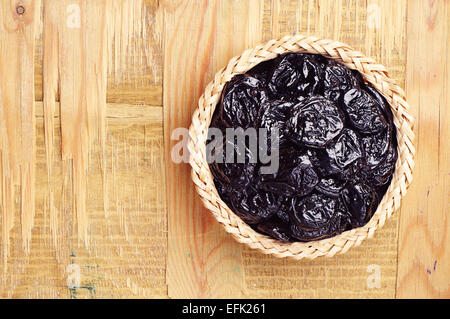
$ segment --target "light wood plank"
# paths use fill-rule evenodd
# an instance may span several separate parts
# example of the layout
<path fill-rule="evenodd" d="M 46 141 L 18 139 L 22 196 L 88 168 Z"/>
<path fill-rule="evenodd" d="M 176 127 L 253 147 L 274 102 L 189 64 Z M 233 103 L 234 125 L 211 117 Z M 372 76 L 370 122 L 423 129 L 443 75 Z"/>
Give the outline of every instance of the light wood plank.
<path fill-rule="evenodd" d="M 9 1 L 0 3 L 0 159 L 1 221 L 2 247 L 0 260 L 2 272 L 0 276 L 3 282 L 9 279 L 5 276 L 7 269 L 7 261 L 10 254 L 10 234 L 15 225 L 21 225 L 21 231 L 22 239 L 18 249 L 22 252 L 29 252 L 35 211 L 34 198 L 35 190 L 34 186 L 35 174 L 35 113 L 33 80 L 34 74 L 34 47 L 35 33 L 39 20 L 40 1 Z"/>
<path fill-rule="evenodd" d="M 144 298 L 168 296 L 165 278 L 166 252 L 166 229 L 162 117 L 162 107 L 143 105 L 140 98 L 131 101 L 142 105 L 122 104 L 106 104 L 108 83 L 122 83 L 129 80 L 129 64 L 136 65 L 136 79 L 154 78 L 149 68 L 153 66 L 152 48 L 146 46 L 150 14 L 147 8 L 157 8 L 157 2 L 136 0 L 124 1 L 83 0 L 73 1 L 45 0 L 42 12 L 44 19 L 43 34 L 35 37 L 44 45 L 35 52 L 35 60 L 45 62 L 42 70 L 44 86 L 42 100 L 33 111 L 32 124 L 36 123 L 36 141 L 24 150 L 14 140 L 15 156 L 34 153 L 32 147 L 36 147 L 36 161 L 35 196 L 27 190 L 37 208 L 31 233 L 29 254 L 22 247 L 23 236 L 20 223 L 16 222 L 10 229 L 11 253 L 6 265 L 0 292 L 0 297 L 31 298 Z M 11 70 L 21 62 L 25 65 L 33 59 L 33 49 L 29 55 L 18 40 L 8 39 L 8 55 L 3 55 L 3 39 L 1 45 L 2 66 L 8 62 Z M 27 83 L 32 87 L 33 67 L 18 79 L 9 78 L 9 86 L 23 84 L 22 90 L 8 90 L 12 94 L 22 92 L 30 95 L 33 103 L 33 89 L 24 90 Z M 24 111 L 24 119 L 9 117 L 19 127 L 29 128 L 27 119 L 28 113 Z M 32 47 L 36 38 L 25 30 L 28 49 Z M 12 206 L 7 211 L 19 220 L 21 211 Z M 126 51 L 130 61 L 114 55 Z M 122 16 L 121 5 L 127 5 L 126 16 Z M 76 273 L 78 268 L 80 281 L 71 281 Z M 26 9 L 28 20 L 31 24 L 30 9 Z M 163 67 L 155 61 L 156 71 Z M 133 96 L 134 83 L 128 91 Z M 130 41 L 141 41 L 138 47 Z M 159 97 L 151 102 L 162 100 L 160 90 Z M 38 4 L 35 12 L 41 12 Z M 144 55 L 142 62 L 138 52 Z M 114 82 L 108 80 L 112 74 Z M 81 216 L 79 209 L 84 206 Z M 117 51 L 107 49 L 116 47 Z M 11 227 L 0 222 L 5 227 Z"/>
<path fill-rule="evenodd" d="M 29 255 L 22 252 L 20 227 L 16 225 L 11 232 L 11 256 L 8 261 L 8 280 L 0 288 L 0 297 L 29 298 L 163 298 L 168 295 L 165 280 L 166 254 L 167 249 L 164 178 L 162 113 L 162 107 L 147 107 L 145 112 L 132 105 L 107 105 L 106 161 L 105 170 L 109 209 L 106 216 L 102 204 L 102 172 L 97 153 L 92 155 L 89 166 L 87 209 L 89 213 L 91 229 L 90 235 L 92 248 L 88 251 L 83 246 L 78 247 L 76 238 L 71 237 L 71 212 L 68 224 L 62 224 L 65 220 L 61 207 L 64 197 L 60 187 L 54 194 L 53 203 L 61 233 L 54 231 L 51 226 L 55 221 L 51 220 L 48 196 L 49 190 L 63 183 L 63 165 L 61 161 L 55 161 L 50 181 L 47 174 L 42 103 L 36 103 L 36 214 Z M 61 141 L 59 116 L 57 112 L 55 118 L 55 158 L 61 158 Z M 70 269 L 80 268 L 80 285 L 68 285 Z M 63 244 L 70 238 L 68 245 Z"/>
<path fill-rule="evenodd" d="M 163 57 L 162 46 L 162 12 L 159 6 L 159 1 L 151 0 L 128 0 L 114 1 L 108 0 L 108 49 L 110 53 L 108 61 L 108 79 L 107 102 L 112 103 L 118 103 L 162 105 L 162 74 L 163 68 L 162 61 Z"/>
<path fill-rule="evenodd" d="M 176 164 L 171 161 L 171 148 L 178 142 L 171 139 L 172 131 L 179 127 L 187 128 L 190 124 L 190 118 L 203 89 L 217 71 L 233 56 L 261 41 L 261 29 L 263 6 L 261 1 L 165 1 L 164 6 L 165 29 L 164 40 L 165 49 L 164 68 L 164 118 L 166 149 L 166 164 L 168 219 L 168 259 L 167 280 L 169 297 L 240 297 L 245 290 L 241 258 L 241 247 L 218 224 L 212 216 L 202 205 L 195 191 L 190 176 L 190 167 L 186 164 Z"/>
<path fill-rule="evenodd" d="M 62 157 L 65 169 L 63 173 L 71 178 L 63 186 L 65 190 L 72 189 L 69 193 L 71 202 L 70 206 L 76 217 L 76 225 L 75 230 L 78 240 L 89 246 L 89 222 L 86 207 L 87 194 L 86 190 L 88 158 L 95 143 L 99 144 L 100 151 L 104 149 L 105 131 L 106 85 L 106 63 L 107 59 L 106 46 L 106 1 L 62 1 L 46 0 L 44 4 L 45 37 L 44 59 L 47 63 L 44 68 L 44 115 L 49 133 L 53 128 L 52 122 L 55 105 L 56 90 L 59 80 L 60 94 L 60 116 L 62 140 Z M 49 148 L 47 153 L 52 154 L 52 134 L 47 134 L 46 144 Z M 49 194 L 49 202 L 53 194 L 53 189 Z M 53 163 L 46 163 L 51 167 Z M 55 213 L 51 209 L 50 214 Z"/>
<path fill-rule="evenodd" d="M 450 3 L 446 1 L 408 1 L 408 28 L 407 73 L 406 88 L 407 98 L 417 121 L 415 126 L 416 148 L 414 180 L 403 203 L 400 216 L 397 297 L 402 298 L 450 298 L 450 257 L 449 222 L 450 156 L 449 73 L 449 25 Z"/>
<path fill-rule="evenodd" d="M 159 8 L 159 1 L 151 0 L 101 0 L 107 5 L 107 41 L 105 49 L 108 53 L 107 66 L 107 103 L 145 104 L 158 106 L 162 104 L 162 19 L 162 12 Z M 43 54 L 45 43 L 45 33 L 51 31 L 49 23 L 37 30 L 36 39 L 35 68 L 36 72 L 35 83 L 36 92 L 35 97 L 37 101 L 43 101 L 43 79 L 47 77 L 43 73 L 47 67 L 42 66 L 50 61 L 44 61 Z M 58 102 L 60 98 L 58 91 L 55 97 Z"/>

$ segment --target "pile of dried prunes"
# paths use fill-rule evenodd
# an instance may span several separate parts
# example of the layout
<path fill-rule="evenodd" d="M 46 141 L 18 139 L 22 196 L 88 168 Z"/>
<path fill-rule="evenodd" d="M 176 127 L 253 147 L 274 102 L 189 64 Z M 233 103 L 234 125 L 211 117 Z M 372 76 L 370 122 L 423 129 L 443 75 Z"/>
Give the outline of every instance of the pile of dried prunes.
<path fill-rule="evenodd" d="M 209 163 L 216 187 L 223 201 L 241 218 L 255 230 L 285 242 L 317 240 L 334 236 L 346 230 L 363 226 L 370 220 L 390 183 L 397 159 L 397 139 L 390 106 L 381 94 L 364 80 L 359 72 L 349 69 L 342 64 L 320 55 L 299 53 L 287 53 L 259 64 L 244 74 L 237 75 L 226 84 L 212 118 L 210 128 L 220 129 L 224 137 L 217 143 L 214 152 L 223 151 L 218 160 Z M 262 173 L 263 164 L 254 148 L 245 139 L 244 150 L 236 148 L 236 139 L 225 139 L 227 129 L 239 129 L 255 128 L 259 142 L 270 144 L 270 132 L 277 132 L 276 147 L 279 165 L 276 171 L 269 173 Z M 244 161 L 232 162 L 224 160 L 227 146 L 236 155 L 240 154 Z M 259 136 L 260 128 L 266 129 L 268 134 Z M 213 141 L 211 135 L 206 143 Z"/>

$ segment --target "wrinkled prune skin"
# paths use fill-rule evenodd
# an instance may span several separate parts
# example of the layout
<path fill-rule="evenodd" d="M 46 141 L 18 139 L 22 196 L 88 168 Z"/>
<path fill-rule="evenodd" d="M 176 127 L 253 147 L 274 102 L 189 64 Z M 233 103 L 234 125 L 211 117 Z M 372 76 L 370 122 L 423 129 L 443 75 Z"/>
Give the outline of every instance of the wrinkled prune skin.
<path fill-rule="evenodd" d="M 357 89 L 351 89 L 345 93 L 343 98 L 347 114 L 350 122 L 359 132 L 369 134 L 376 133 L 385 130 L 387 127 L 387 122 L 378 103 L 376 101 L 370 94 L 363 90 Z"/>
<path fill-rule="evenodd" d="M 383 96 L 374 88 L 370 86 L 365 86 L 364 89 L 375 99 L 377 103 L 380 107 L 383 113 L 388 120 L 392 117 L 392 115 L 389 104 L 387 102 Z"/>
<path fill-rule="evenodd" d="M 218 182 L 225 188 L 231 188 L 247 187 L 254 179 L 255 171 L 257 166 L 256 161 L 257 154 L 252 153 L 249 148 L 245 147 L 245 163 L 240 163 L 237 161 L 238 157 L 239 149 L 236 144 L 225 139 L 223 141 L 217 149 L 217 151 L 221 152 L 221 161 L 215 161 L 210 164 L 213 175 Z M 234 158 L 236 161 L 228 163 L 226 156 L 226 145 L 228 145 L 234 149 Z"/>
<path fill-rule="evenodd" d="M 321 228 L 330 222 L 336 212 L 336 208 L 337 202 L 335 199 L 319 194 L 313 194 L 300 200 L 296 200 L 293 206 L 293 222 L 299 227 L 312 230 Z"/>
<path fill-rule="evenodd" d="M 269 220 L 258 224 L 257 229 L 261 232 L 266 234 L 276 239 L 278 239 L 286 242 L 291 241 L 291 236 L 289 230 L 286 225 L 286 224 L 279 221 L 280 220 L 272 219 L 274 220 Z"/>
<path fill-rule="evenodd" d="M 275 174 L 261 174 L 259 177 L 259 182 L 260 188 L 266 191 L 278 194 L 279 195 L 284 195 L 292 197 L 295 196 L 303 196 L 309 194 L 314 188 L 318 182 L 318 175 L 314 170 L 308 157 L 303 155 L 297 154 L 293 156 L 288 150 L 285 149 L 281 151 L 280 158 L 280 166 L 278 170 Z"/>
<path fill-rule="evenodd" d="M 339 63 L 332 60 L 328 60 L 328 63 L 323 75 L 324 81 L 324 96 L 331 100 L 336 102 L 340 101 L 345 93 L 352 88 L 360 86 L 363 82 L 361 75 L 358 72 L 350 70 L 343 65 Z"/>
<path fill-rule="evenodd" d="M 366 167 L 363 171 L 363 175 L 367 181 L 373 185 L 378 186 L 386 185 L 390 181 L 395 168 L 395 164 L 397 160 L 397 149 L 391 144 L 388 149 L 384 157 L 378 165 L 374 167 Z"/>
<path fill-rule="evenodd" d="M 287 123 L 286 128 L 288 136 L 293 142 L 302 146 L 306 146 L 319 148 L 323 147 L 340 133 L 344 126 L 344 116 L 335 103 L 321 96 L 313 96 L 294 106 L 291 116 Z"/>
<path fill-rule="evenodd" d="M 343 231 L 346 226 L 346 217 L 341 209 L 343 206 L 339 199 L 331 198 L 325 195 L 319 194 L 312 194 L 311 196 L 300 199 L 293 199 L 293 205 L 291 229 L 292 236 L 298 240 L 302 241 L 317 240 L 333 236 Z"/>
<path fill-rule="evenodd" d="M 299 241 L 307 241 L 318 240 L 331 237 L 336 235 L 340 233 L 345 230 L 346 225 L 341 215 L 337 215 L 336 217 L 332 219 L 329 223 L 325 225 L 321 228 L 315 229 L 306 229 L 298 227 L 296 224 L 291 224 L 291 233 L 292 237 L 293 237 Z"/>
<path fill-rule="evenodd" d="M 237 75 L 225 85 L 219 102 L 212 117 L 210 127 L 218 128 L 225 134 L 227 128 L 246 128 L 266 129 L 269 137 L 271 132 L 278 131 L 279 135 L 278 145 L 279 161 L 278 170 L 269 174 L 263 174 L 260 168 L 265 165 L 246 142 L 243 151 L 224 137 L 217 147 L 217 152 L 229 147 L 236 156 L 245 151 L 244 163 L 227 163 L 222 152 L 222 161 L 209 163 L 217 190 L 222 200 L 244 221 L 258 232 L 284 242 L 317 240 L 334 236 L 346 230 L 365 225 L 372 217 L 392 178 L 398 156 L 396 133 L 390 106 L 383 96 L 374 88 L 365 82 L 357 71 L 347 69 L 344 65 L 319 55 L 291 53 L 282 55 L 259 64 L 245 74 Z M 259 132 L 257 140 L 262 141 Z"/>
<path fill-rule="evenodd" d="M 327 149 L 327 151 L 330 157 L 334 158 L 336 163 L 342 168 L 344 168 L 351 163 L 361 158 L 362 154 L 360 143 L 359 139 L 353 131 L 349 129 L 344 129 L 341 135 L 337 138 L 336 142 Z"/>
<path fill-rule="evenodd" d="M 391 134 L 389 129 L 388 131 L 384 131 L 378 134 L 374 135 L 367 136 L 362 138 L 362 147 L 365 153 L 365 163 L 370 167 L 374 167 L 381 163 L 385 157 L 386 154 L 391 144 Z"/>
<path fill-rule="evenodd" d="M 330 197 L 338 197 L 340 193 L 345 186 L 347 182 L 345 179 L 342 179 L 338 177 L 329 176 L 325 176 L 320 179 L 315 188 L 319 193 L 326 195 Z"/>
<path fill-rule="evenodd" d="M 234 210 L 243 220 L 249 224 L 254 224 L 259 223 L 272 217 L 278 210 L 280 199 L 277 195 L 268 192 L 258 191 L 251 186 L 246 188 L 246 192 L 242 192 L 232 191 L 231 203 Z"/>
<path fill-rule="evenodd" d="M 279 58 L 269 75 L 268 80 L 268 87 L 272 96 L 281 96 L 282 99 L 290 101 L 301 100 L 305 97 L 318 92 L 320 88 L 324 65 L 320 63 L 318 57 L 311 55 L 302 57 L 294 53 L 289 53 Z"/>
<path fill-rule="evenodd" d="M 314 168 L 316 169 L 320 176 L 326 177 L 331 175 L 338 176 L 338 178 L 344 180 L 348 180 L 355 177 L 358 173 L 361 167 L 360 163 L 358 159 L 355 161 L 342 168 L 337 162 L 336 156 L 335 152 L 325 150 L 317 150 L 310 149 L 308 152 L 309 158 L 313 164 Z"/>
<path fill-rule="evenodd" d="M 279 144 L 283 146 L 286 142 L 285 130 L 286 126 L 286 122 L 289 118 L 293 103 L 280 100 L 276 100 L 269 103 L 266 103 L 261 106 L 260 112 L 257 123 L 259 128 L 267 128 L 267 135 L 270 139 L 270 135 L 274 129 L 278 129 L 279 135 Z"/>
<path fill-rule="evenodd" d="M 356 184 L 350 185 L 344 189 L 341 193 L 341 197 L 344 204 L 346 206 L 350 223 L 354 227 L 359 227 L 365 225 L 369 220 L 372 214 L 378 203 L 377 193 L 371 187 L 366 184 L 362 183 L 358 183 Z"/>
<path fill-rule="evenodd" d="M 261 104 L 267 100 L 267 93 L 263 86 L 263 84 L 258 78 L 243 74 L 237 76 L 225 85 L 224 91 L 226 94 L 222 95 L 219 111 L 220 117 L 224 123 L 228 124 L 228 127 L 239 127 L 246 128 L 254 126 Z"/>

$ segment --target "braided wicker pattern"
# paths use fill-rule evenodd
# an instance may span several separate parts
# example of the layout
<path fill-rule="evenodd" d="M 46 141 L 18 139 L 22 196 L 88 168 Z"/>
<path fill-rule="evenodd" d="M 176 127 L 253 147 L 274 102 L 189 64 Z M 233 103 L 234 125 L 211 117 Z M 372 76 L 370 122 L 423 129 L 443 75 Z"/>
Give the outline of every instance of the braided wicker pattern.
<path fill-rule="evenodd" d="M 199 98 L 199 104 L 193 115 L 189 132 L 191 137 L 188 146 L 190 153 L 190 164 L 192 168 L 192 178 L 202 201 L 215 217 L 239 242 L 244 243 L 267 254 L 271 254 L 277 257 L 291 257 L 298 260 L 304 258 L 313 259 L 320 256 L 331 257 L 338 253 L 345 253 L 349 248 L 360 245 L 362 241 L 373 236 L 374 232 L 385 224 L 386 220 L 399 208 L 401 199 L 405 194 L 408 186 L 412 180 L 412 172 L 414 165 L 414 147 L 413 118 L 408 112 L 409 107 L 405 99 L 405 93 L 389 76 L 385 67 L 377 63 L 371 58 L 365 57 L 362 53 L 355 51 L 345 44 L 331 40 L 296 35 L 283 37 L 279 40 L 272 40 L 264 44 L 245 51 L 239 56 L 232 58 L 226 67 L 217 72 L 212 82 L 208 84 L 203 95 Z M 346 231 L 334 237 L 305 243 L 300 242 L 286 243 L 273 239 L 256 232 L 236 215 L 220 198 L 214 184 L 212 175 L 206 160 L 206 147 L 207 133 L 214 110 L 218 102 L 225 83 L 230 80 L 237 74 L 244 73 L 259 63 L 274 58 L 278 55 L 289 52 L 299 52 L 320 54 L 333 59 L 344 64 L 349 68 L 358 70 L 366 81 L 370 83 L 383 94 L 391 106 L 397 131 L 398 149 L 398 158 L 392 181 L 387 191 L 370 221 L 365 226 Z"/>

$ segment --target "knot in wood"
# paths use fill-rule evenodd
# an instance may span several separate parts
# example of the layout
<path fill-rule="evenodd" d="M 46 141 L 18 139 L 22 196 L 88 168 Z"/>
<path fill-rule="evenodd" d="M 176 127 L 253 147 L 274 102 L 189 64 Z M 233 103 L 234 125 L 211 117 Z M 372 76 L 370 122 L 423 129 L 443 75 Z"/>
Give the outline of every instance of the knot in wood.
<path fill-rule="evenodd" d="M 25 12 L 25 7 L 22 5 L 20 5 L 16 7 L 16 13 L 19 15 L 23 15 Z"/>

